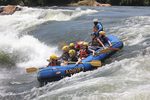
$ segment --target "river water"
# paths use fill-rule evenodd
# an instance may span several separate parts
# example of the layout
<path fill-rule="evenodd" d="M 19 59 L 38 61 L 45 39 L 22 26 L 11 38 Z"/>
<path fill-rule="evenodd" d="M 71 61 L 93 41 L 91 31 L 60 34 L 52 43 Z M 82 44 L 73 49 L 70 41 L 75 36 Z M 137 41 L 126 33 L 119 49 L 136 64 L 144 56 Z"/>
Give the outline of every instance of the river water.
<path fill-rule="evenodd" d="M 150 96 L 150 27 L 150 7 L 115 7 L 117 6 L 109 7 L 55 7 L 37 8 L 23 7 L 23 11 L 16 12 L 12 15 L 0 16 L 0 85 L 0 100 L 149 100 Z M 71 77 L 67 77 L 57 82 L 53 82 L 46 85 L 42 87 L 39 87 L 38 82 L 36 78 L 36 73 L 29 74 L 25 72 L 25 68 L 32 66 L 39 67 L 47 65 L 49 63 L 45 60 L 53 53 L 61 54 L 59 48 L 62 44 L 76 41 L 81 40 L 90 41 L 90 34 L 92 31 L 92 22 L 93 18 L 99 18 L 102 23 L 107 34 L 112 34 L 118 36 L 124 43 L 124 48 L 106 61 L 106 63 L 103 67 L 93 71 L 83 72 L 76 74 Z"/>

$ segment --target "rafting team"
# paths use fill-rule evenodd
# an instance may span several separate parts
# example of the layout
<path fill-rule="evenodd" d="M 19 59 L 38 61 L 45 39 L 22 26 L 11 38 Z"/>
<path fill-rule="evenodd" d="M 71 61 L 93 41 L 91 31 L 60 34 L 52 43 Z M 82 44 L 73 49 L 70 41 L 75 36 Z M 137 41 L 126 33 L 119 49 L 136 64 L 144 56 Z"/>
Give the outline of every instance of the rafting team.
<path fill-rule="evenodd" d="M 59 66 L 59 65 L 63 66 L 73 63 L 77 64 L 81 63 L 81 61 L 87 57 L 92 53 L 93 56 L 96 55 L 96 52 L 94 52 L 102 47 L 103 47 L 103 49 L 109 48 L 107 46 L 106 48 L 104 44 L 108 43 L 111 48 L 112 44 L 106 36 L 106 34 L 104 30 L 103 29 L 103 25 L 97 20 L 99 19 L 93 19 L 94 26 L 93 27 L 93 33 L 91 35 L 92 40 L 89 43 L 84 41 L 80 41 L 75 44 L 73 43 L 69 43 L 71 44 L 62 47 L 62 51 L 63 51 L 62 55 L 59 57 L 58 57 L 54 54 L 51 55 L 49 59 L 46 60 L 49 62 L 49 63 L 47 67 L 50 66 Z"/>

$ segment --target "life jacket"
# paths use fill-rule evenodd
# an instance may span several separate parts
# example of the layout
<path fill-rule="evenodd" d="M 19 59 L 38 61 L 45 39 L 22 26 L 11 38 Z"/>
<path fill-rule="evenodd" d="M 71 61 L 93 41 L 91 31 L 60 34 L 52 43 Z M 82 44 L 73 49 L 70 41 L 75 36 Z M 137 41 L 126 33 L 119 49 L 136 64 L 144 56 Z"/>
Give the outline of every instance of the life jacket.
<path fill-rule="evenodd" d="M 102 22 L 98 22 L 96 26 L 95 24 L 93 28 L 95 28 L 95 30 L 93 30 L 98 38 L 99 35 L 99 32 L 102 31 L 104 31 L 103 26 L 101 23 Z"/>
<path fill-rule="evenodd" d="M 66 52 L 62 54 L 61 59 L 67 61 L 68 61 L 69 55 L 69 54 L 70 53 Z"/>
<path fill-rule="evenodd" d="M 59 65 L 57 61 L 56 59 L 56 61 L 52 61 L 47 65 L 50 66 L 55 66 Z"/>
<path fill-rule="evenodd" d="M 74 62 L 78 61 L 78 59 L 75 55 L 74 57 L 70 57 L 68 61 Z"/>
<path fill-rule="evenodd" d="M 100 36 L 99 38 L 103 44 L 109 43 L 108 42 L 108 38 L 105 36 Z"/>
<path fill-rule="evenodd" d="M 98 32 L 103 31 L 103 26 L 101 22 L 97 22 L 99 23 L 95 26 L 98 28 Z"/>
<path fill-rule="evenodd" d="M 79 52 L 79 56 L 82 60 L 82 58 L 86 58 L 88 55 L 88 51 L 85 49 L 81 49 Z"/>

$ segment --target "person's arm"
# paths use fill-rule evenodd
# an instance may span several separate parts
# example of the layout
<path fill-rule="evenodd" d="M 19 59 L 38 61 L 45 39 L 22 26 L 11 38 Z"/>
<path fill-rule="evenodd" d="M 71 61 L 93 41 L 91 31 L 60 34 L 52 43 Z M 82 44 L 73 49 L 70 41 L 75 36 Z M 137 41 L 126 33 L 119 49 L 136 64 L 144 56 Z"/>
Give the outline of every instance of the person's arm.
<path fill-rule="evenodd" d="M 111 48 L 112 44 L 108 39 L 108 42 Z"/>
<path fill-rule="evenodd" d="M 108 37 L 105 36 L 105 39 L 108 43 L 111 48 L 112 44 L 108 38 Z"/>
<path fill-rule="evenodd" d="M 95 55 L 95 50 L 93 50 L 90 48 L 88 48 L 88 51 L 93 53 L 91 54 L 94 55 Z"/>
<path fill-rule="evenodd" d="M 95 55 L 95 51 L 94 50 L 91 50 L 92 52 L 93 57 Z"/>
<path fill-rule="evenodd" d="M 80 57 L 76 63 L 77 66 L 80 62 L 81 64 L 82 59 Z"/>
<path fill-rule="evenodd" d="M 102 46 L 105 50 L 106 48 L 102 42 L 101 43 L 100 39 L 97 38 L 97 42 L 98 41 L 101 46 L 102 44 Z"/>

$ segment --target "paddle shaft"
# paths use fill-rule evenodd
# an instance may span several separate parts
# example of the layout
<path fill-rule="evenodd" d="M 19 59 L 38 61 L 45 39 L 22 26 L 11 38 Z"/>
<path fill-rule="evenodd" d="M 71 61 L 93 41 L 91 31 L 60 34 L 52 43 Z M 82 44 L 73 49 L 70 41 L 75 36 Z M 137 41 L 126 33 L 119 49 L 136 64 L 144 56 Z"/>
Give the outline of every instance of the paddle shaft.
<path fill-rule="evenodd" d="M 87 63 L 91 64 L 92 66 L 97 67 L 101 66 L 101 61 L 95 60 L 94 62 L 94 60 L 90 62 L 84 62 L 82 63 L 81 61 L 82 64 Z M 26 68 L 26 72 L 28 73 L 32 73 L 37 71 L 41 68 L 31 67 L 30 68 Z M 77 62 L 67 62 L 70 63 L 75 64 Z M 77 65 L 78 67 L 78 64 L 73 67 L 72 68 L 76 67 Z M 55 69 L 50 69 L 52 70 L 57 69 L 57 68 L 53 68 Z M 59 68 L 60 70 L 61 68 L 62 67 Z M 64 65 L 64 67 L 65 67 L 65 66 Z"/>

